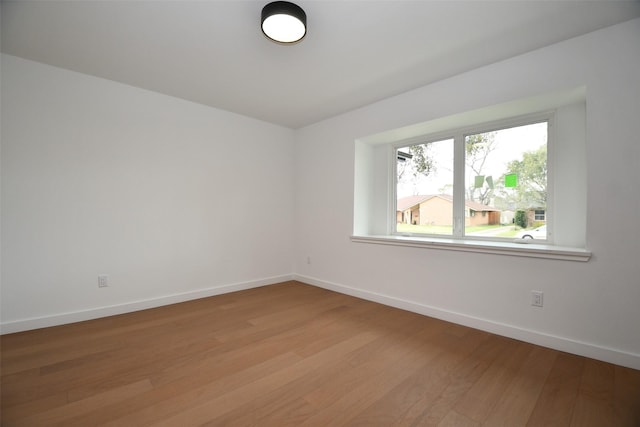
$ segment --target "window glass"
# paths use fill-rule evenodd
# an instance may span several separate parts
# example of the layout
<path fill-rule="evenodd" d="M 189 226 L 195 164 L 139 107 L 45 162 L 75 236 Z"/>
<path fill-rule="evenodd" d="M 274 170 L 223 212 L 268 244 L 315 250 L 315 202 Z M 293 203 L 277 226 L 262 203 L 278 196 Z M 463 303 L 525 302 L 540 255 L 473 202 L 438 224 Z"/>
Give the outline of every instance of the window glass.
<path fill-rule="evenodd" d="M 545 223 L 547 204 L 547 130 L 548 126 L 547 121 L 489 132 L 466 135 L 464 140 L 465 148 L 465 211 L 482 212 L 482 215 L 465 215 L 465 236 L 473 236 L 487 238 L 522 238 L 547 239 Z"/>
<path fill-rule="evenodd" d="M 452 235 L 453 225 L 453 195 L 454 139 L 447 139 L 433 142 L 418 144 L 403 147 L 396 149 L 396 229 L 398 233 L 407 234 L 411 233 L 445 235 Z"/>
<path fill-rule="evenodd" d="M 396 149 L 396 232 L 402 234 L 423 234 L 478 238 L 493 240 L 521 238 L 547 240 L 547 139 L 548 121 L 478 133 L 456 134 L 453 138 L 403 146 Z M 456 146 L 460 147 L 460 159 L 455 158 Z M 460 176 L 460 182 L 454 185 L 454 176 Z"/>

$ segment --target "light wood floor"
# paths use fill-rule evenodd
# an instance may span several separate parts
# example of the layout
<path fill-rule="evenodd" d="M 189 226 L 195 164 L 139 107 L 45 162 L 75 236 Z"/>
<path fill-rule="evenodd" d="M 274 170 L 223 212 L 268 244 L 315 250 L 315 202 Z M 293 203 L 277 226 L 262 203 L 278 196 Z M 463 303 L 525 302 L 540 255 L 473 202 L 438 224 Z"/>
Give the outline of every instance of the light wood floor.
<path fill-rule="evenodd" d="M 2 426 L 79 425 L 140 426 L 144 425 L 307 426 L 349 425 L 372 426 L 416 425 L 423 426 L 640 426 L 640 371 L 633 370 L 524 343 L 297 283 L 291 282 L 104 319 L 2 336 Z"/>

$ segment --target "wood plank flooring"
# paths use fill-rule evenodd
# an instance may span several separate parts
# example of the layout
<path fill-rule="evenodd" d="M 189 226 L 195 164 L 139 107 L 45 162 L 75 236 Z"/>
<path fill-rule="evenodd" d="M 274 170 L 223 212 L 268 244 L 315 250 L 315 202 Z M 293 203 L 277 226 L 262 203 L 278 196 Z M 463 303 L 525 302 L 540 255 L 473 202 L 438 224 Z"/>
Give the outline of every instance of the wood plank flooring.
<path fill-rule="evenodd" d="M 3 336 L 1 340 L 1 426 L 219 426 L 598 426 L 640 426 L 640 371 L 613 365 L 532 345 L 294 282 L 285 283 L 108 318 Z"/>

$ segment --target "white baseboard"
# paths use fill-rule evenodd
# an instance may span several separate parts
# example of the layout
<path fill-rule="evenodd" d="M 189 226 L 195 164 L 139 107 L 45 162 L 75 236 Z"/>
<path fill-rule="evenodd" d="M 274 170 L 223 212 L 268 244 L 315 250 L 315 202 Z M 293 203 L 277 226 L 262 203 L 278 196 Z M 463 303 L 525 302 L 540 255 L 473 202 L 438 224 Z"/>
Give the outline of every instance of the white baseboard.
<path fill-rule="evenodd" d="M 426 305 L 382 294 L 342 285 L 303 275 L 291 274 L 232 284 L 115 305 L 54 315 L 0 323 L 0 334 L 6 334 L 77 322 L 132 312 L 152 308 L 243 290 L 266 286 L 291 280 L 295 280 L 311 285 L 409 311 L 530 343 L 615 364 L 640 370 L 640 355 L 553 335 L 479 318 Z"/>
<path fill-rule="evenodd" d="M 177 294 L 170 295 L 91 309 L 40 317 L 0 323 L 0 335 L 60 325 L 127 313 L 152 308 L 233 292 L 243 290 L 260 287 L 292 280 L 294 275 L 284 275 L 274 277 L 225 285 Z"/>
<path fill-rule="evenodd" d="M 311 285 L 375 302 L 424 315 L 481 330 L 503 336 L 562 351 L 635 369 L 640 371 L 640 355 L 600 346 L 590 343 L 582 342 L 559 336 L 544 333 L 515 326 L 487 320 L 418 303 L 386 295 L 334 283 L 303 275 L 294 274 L 292 279 Z"/>

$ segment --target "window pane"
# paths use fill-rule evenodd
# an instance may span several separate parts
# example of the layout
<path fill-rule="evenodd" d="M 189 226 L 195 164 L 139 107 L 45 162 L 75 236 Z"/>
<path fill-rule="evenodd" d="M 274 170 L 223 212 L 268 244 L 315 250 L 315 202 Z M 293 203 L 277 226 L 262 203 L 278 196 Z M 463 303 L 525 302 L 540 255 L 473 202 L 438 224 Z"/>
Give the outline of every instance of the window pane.
<path fill-rule="evenodd" d="M 396 192 L 397 196 L 396 213 L 397 233 L 413 233 L 447 235 L 452 235 L 453 213 L 453 146 L 453 139 L 403 147 L 396 150 L 397 166 L 397 181 Z"/>
<path fill-rule="evenodd" d="M 465 236 L 479 236 L 493 238 L 521 238 L 546 239 L 547 179 L 547 122 L 533 124 L 466 136 L 465 141 Z"/>

